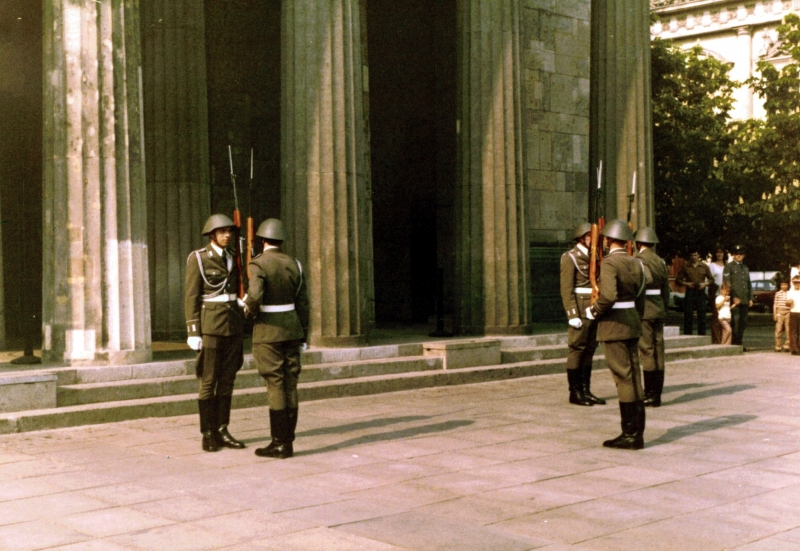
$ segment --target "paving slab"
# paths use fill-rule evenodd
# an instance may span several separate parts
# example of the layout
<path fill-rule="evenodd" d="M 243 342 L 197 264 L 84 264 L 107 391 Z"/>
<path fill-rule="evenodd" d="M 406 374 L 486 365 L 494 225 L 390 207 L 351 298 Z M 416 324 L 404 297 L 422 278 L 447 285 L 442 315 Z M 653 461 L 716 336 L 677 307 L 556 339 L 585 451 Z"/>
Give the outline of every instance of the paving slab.
<path fill-rule="evenodd" d="M 781 551 L 800 547 L 800 360 L 766 351 L 736 356 L 669 363 L 662 408 L 647 410 L 646 448 L 637 452 L 602 448 L 601 442 L 619 433 L 619 412 L 612 378 L 604 370 L 593 373 L 593 392 L 610 400 L 607 406 L 578 407 L 567 404 L 566 377 L 560 374 L 302 403 L 294 457 L 284 461 L 259 458 L 252 451 L 269 440 L 267 409 L 260 407 L 233 411 L 230 429 L 248 444 L 248 449 L 203 453 L 195 414 L 0 436 L 0 549 L 76 551 L 159 550 L 438 550 L 536 550 L 559 551 L 692 550 Z"/>

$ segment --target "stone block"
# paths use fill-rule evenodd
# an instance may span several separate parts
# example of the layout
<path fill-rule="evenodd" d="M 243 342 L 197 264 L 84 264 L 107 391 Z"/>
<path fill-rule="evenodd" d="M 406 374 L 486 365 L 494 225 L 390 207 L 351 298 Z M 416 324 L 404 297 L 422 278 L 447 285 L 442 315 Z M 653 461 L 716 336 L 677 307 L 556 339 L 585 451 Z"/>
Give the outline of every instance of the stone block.
<path fill-rule="evenodd" d="M 664 337 L 675 337 L 680 336 L 681 332 L 680 326 L 665 326 L 664 329 Z"/>
<path fill-rule="evenodd" d="M 431 342 L 423 344 L 424 355 L 442 358 L 443 370 L 482 366 L 496 365 L 501 363 L 500 340 L 469 340 L 465 341 Z"/>
<path fill-rule="evenodd" d="M 36 374 L 34 375 L 5 375 L 0 378 L 0 412 L 14 412 L 38 409 L 51 408 L 56 406 L 56 386 L 58 377 L 54 374 Z"/>

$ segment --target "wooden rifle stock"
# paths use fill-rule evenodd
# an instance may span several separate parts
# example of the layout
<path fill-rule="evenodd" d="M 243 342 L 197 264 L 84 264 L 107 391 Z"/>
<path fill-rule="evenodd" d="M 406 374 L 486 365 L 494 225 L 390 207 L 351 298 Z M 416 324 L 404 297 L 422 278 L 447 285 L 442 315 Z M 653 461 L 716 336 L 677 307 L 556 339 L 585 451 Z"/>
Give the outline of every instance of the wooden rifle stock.
<path fill-rule="evenodd" d="M 252 217 L 247 217 L 246 227 L 246 263 L 248 266 L 252 259 L 252 255 L 254 240 L 254 223 Z"/>
<path fill-rule="evenodd" d="M 235 229 L 234 235 L 235 243 L 235 258 L 238 271 L 238 298 L 244 298 L 245 294 L 243 270 L 242 263 L 241 240 L 241 217 L 239 209 L 235 209 L 233 212 L 233 218 Z"/>
<path fill-rule="evenodd" d="M 589 267 L 589 278 L 592 290 L 591 297 L 591 305 L 595 302 L 599 296 L 599 286 L 597 277 L 600 259 L 598 253 L 598 246 L 597 246 L 600 236 L 600 231 L 599 224 L 596 223 L 591 225 L 591 241 Z M 600 254 L 602 254 L 602 246 L 600 249 Z"/>
<path fill-rule="evenodd" d="M 634 255 L 633 254 L 633 241 L 628 241 L 627 244 L 627 254 L 630 256 Z M 628 226 L 632 233 L 633 231 L 632 222 L 628 221 Z"/>

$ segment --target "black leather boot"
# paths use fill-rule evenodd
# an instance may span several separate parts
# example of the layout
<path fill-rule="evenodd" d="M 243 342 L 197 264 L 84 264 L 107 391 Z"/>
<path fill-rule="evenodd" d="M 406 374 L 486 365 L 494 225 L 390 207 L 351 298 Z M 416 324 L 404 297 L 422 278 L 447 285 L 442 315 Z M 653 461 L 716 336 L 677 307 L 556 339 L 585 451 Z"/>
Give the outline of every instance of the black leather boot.
<path fill-rule="evenodd" d="M 221 449 L 217 443 L 215 435 L 216 415 L 216 405 L 213 399 L 206 399 L 204 400 L 198 400 L 198 404 L 200 421 L 200 428 L 202 435 L 202 450 L 209 452 L 215 452 Z"/>
<path fill-rule="evenodd" d="M 581 383 L 584 397 L 593 404 L 600 405 L 606 405 L 606 401 L 592 394 L 590 390 L 590 386 L 592 370 L 591 364 L 579 368 L 581 372 Z"/>
<path fill-rule="evenodd" d="M 620 406 L 622 433 L 617 438 L 605 441 L 602 446 L 613 448 L 637 450 L 644 448 L 643 434 L 645 425 L 645 409 L 642 401 L 638 401 L 631 403 L 626 403 L 620 402 Z"/>
<path fill-rule="evenodd" d="M 286 408 L 288 419 L 288 429 L 289 433 L 288 435 L 289 449 L 293 455 L 293 443 L 295 439 L 295 432 L 298 420 L 299 408 Z"/>
<path fill-rule="evenodd" d="M 644 405 L 650 407 L 660 407 L 661 403 L 661 394 L 663 387 L 664 376 L 664 371 L 643 371 L 645 386 L 645 394 Z"/>
<path fill-rule="evenodd" d="M 227 427 L 229 425 L 232 396 L 219 396 L 216 398 L 218 409 L 218 415 L 217 419 L 218 423 L 217 430 L 215 435 L 218 446 L 222 447 L 226 447 L 234 449 L 243 449 L 247 446 L 243 442 L 236 440 L 229 432 Z"/>
<path fill-rule="evenodd" d="M 282 459 L 291 457 L 293 453 L 291 442 L 289 442 L 289 422 L 286 408 L 282 410 L 269 410 L 270 416 L 270 425 L 272 441 L 267 447 L 255 449 L 255 454 L 262 457 L 269 457 Z"/>
<path fill-rule="evenodd" d="M 567 371 L 569 390 L 569 403 L 582 406 L 591 406 L 594 404 L 584 394 L 583 389 L 581 368 L 577 368 L 575 369 L 568 369 Z"/>

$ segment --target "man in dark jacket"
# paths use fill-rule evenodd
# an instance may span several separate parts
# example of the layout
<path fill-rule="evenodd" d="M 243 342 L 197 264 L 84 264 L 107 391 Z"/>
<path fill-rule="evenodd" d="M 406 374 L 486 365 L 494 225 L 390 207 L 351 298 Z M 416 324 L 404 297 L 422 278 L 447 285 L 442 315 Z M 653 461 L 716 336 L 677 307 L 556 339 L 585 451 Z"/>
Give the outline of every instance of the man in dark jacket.
<path fill-rule="evenodd" d="M 733 248 L 733 260 L 726 265 L 723 271 L 723 282 L 729 283 L 731 287 L 732 345 L 743 345 L 743 335 L 746 327 L 749 308 L 753 306 L 752 293 L 752 287 L 748 267 L 743 262 L 745 255 L 745 247 L 738 245 Z"/>
<path fill-rule="evenodd" d="M 621 417 L 622 434 L 614 439 L 605 441 L 603 445 L 607 447 L 638 450 L 644 447 L 645 410 L 643 402 L 643 392 L 639 366 L 638 340 L 642 333 L 641 316 L 644 311 L 644 289 L 646 282 L 645 271 L 640 261 L 626 254 L 626 243 L 634 238 L 626 222 L 615 218 L 602 229 L 610 252 L 602 262 L 600 278 L 600 295 L 593 305 L 587 309 L 587 317 L 598 320 L 597 339 L 602 345 L 607 365 L 611 371 L 617 387 Z"/>
<path fill-rule="evenodd" d="M 198 401 L 203 450 L 213 452 L 225 447 L 240 449 L 246 446 L 231 436 L 228 430 L 233 390 L 236 374 L 243 364 L 243 349 L 242 334 L 244 321 L 240 301 L 236 295 L 239 275 L 234 253 L 228 247 L 234 234 L 234 223 L 224 214 L 214 214 L 207 220 L 202 233 L 209 236 L 209 243 L 205 248 L 194 251 L 188 256 L 185 283 L 185 314 L 188 337 L 187 342 L 192 349 L 199 352 L 196 369 L 200 384 Z"/>
<path fill-rule="evenodd" d="M 664 326 L 666 318 L 666 304 L 668 304 L 670 290 L 666 263 L 653 250 L 653 245 L 660 243 L 654 230 L 644 226 L 638 230 L 635 236 L 637 251 L 636 256 L 651 275 L 645 289 L 645 308 L 642 317 L 642 334 L 638 343 L 644 379 L 645 406 L 660 407 L 665 373 L 664 344 Z"/>
<path fill-rule="evenodd" d="M 589 406 L 596 404 L 606 404 L 605 400 L 598 398 L 591 393 L 590 386 L 593 357 L 598 344 L 596 338 L 596 322 L 587 318 L 585 310 L 590 305 L 592 289 L 589 278 L 591 235 L 591 223 L 581 223 L 574 232 L 575 246 L 562 255 L 560 263 L 560 290 L 564 309 L 568 319 L 568 343 L 567 370 L 569 390 L 569 402 L 576 405 Z"/>
<path fill-rule="evenodd" d="M 256 455 L 277 458 L 287 458 L 293 456 L 293 444 L 299 411 L 297 386 L 301 369 L 300 356 L 308 337 L 309 315 L 309 304 L 300 261 L 282 252 L 280 248 L 286 236 L 284 226 L 280 220 L 270 218 L 261 224 L 255 235 L 263 239 L 264 251 L 252 260 L 248 266 L 249 284 L 245 302 L 248 315 L 255 317 L 253 332 L 253 354 L 259 373 L 266 380 L 270 420 L 271 442 L 268 446 L 255 450 Z"/>

